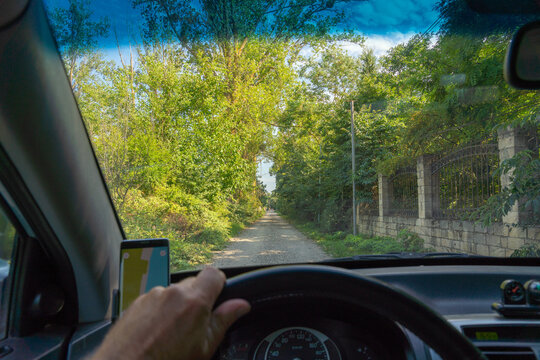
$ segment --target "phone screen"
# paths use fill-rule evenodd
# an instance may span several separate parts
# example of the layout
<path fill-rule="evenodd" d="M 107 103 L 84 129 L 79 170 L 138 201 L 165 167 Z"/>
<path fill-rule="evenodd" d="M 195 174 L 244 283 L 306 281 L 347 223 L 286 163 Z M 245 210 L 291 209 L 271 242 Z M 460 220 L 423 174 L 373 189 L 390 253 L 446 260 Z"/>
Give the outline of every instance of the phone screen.
<path fill-rule="evenodd" d="M 122 245 L 121 250 L 120 273 L 120 306 L 119 313 L 122 314 L 137 297 L 149 291 L 154 287 L 159 286 L 169 286 L 169 249 L 167 240 L 157 239 L 158 243 L 152 244 L 152 240 L 139 241 L 125 241 Z"/>

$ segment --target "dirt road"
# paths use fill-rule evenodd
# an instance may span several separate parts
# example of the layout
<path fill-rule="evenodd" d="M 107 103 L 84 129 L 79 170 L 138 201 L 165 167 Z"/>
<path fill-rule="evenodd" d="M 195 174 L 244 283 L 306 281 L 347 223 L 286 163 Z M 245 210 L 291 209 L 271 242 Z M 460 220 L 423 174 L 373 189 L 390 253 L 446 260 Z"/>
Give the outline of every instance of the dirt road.
<path fill-rule="evenodd" d="M 274 212 L 268 211 L 265 216 L 244 230 L 236 237 L 231 239 L 230 243 L 226 249 L 215 253 L 213 266 L 224 267 L 228 267 L 254 265 L 264 265 L 282 263 L 289 263 L 319 261 L 330 257 L 313 242 L 289 224 Z"/>

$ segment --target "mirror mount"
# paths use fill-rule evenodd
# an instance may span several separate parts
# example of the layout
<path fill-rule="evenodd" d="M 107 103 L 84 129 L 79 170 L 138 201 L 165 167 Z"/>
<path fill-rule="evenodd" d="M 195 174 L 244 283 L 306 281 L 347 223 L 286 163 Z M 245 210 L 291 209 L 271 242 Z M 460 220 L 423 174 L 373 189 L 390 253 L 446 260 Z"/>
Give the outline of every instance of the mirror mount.
<path fill-rule="evenodd" d="M 519 89 L 527 89 L 529 90 L 540 89 L 540 21 L 535 21 L 522 26 L 514 36 L 507 51 L 505 62 L 504 75 L 507 82 L 512 86 Z"/>

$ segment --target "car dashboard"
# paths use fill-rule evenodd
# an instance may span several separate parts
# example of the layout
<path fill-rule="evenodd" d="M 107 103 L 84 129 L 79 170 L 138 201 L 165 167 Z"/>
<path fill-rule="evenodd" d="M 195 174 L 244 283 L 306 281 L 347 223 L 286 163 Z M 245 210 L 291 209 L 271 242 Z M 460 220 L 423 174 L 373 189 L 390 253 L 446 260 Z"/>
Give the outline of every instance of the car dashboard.
<path fill-rule="evenodd" d="M 291 303 L 250 314 L 232 327 L 216 355 L 216 359 L 254 360 L 279 359 L 355 359 L 364 360 L 403 359 L 436 360 L 441 358 L 411 332 L 397 323 L 364 309 L 353 309 L 344 304 L 319 302 L 310 304 Z M 513 279 L 523 283 L 531 279 L 540 279 L 540 268 L 535 266 L 476 265 L 419 265 L 415 266 L 405 266 L 350 269 L 361 275 L 378 279 L 415 297 L 440 314 L 472 341 L 484 354 L 487 359 L 508 360 L 527 360 L 540 359 L 540 318 L 505 318 L 492 310 L 491 304 L 501 300 L 500 284 L 505 280 Z M 237 270 L 229 270 L 228 276 L 239 272 Z"/>
<path fill-rule="evenodd" d="M 217 359 L 251 360 L 276 359 L 310 359 L 317 360 L 340 359 L 405 359 L 404 354 L 410 352 L 408 342 L 399 327 L 373 314 L 327 303 L 315 304 L 289 304 L 284 308 L 270 308 L 246 318 L 231 330 L 219 350 Z M 390 348 L 387 344 L 394 344 Z"/>

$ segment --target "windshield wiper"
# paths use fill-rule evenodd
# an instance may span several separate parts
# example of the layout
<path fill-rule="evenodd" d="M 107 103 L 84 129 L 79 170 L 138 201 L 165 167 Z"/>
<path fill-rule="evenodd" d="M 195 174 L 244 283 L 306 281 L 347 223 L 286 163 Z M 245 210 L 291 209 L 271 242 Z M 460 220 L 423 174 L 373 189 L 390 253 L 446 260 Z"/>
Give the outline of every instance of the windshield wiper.
<path fill-rule="evenodd" d="M 357 261 L 368 260 L 378 260 L 401 259 L 411 259 L 434 258 L 489 258 L 489 256 L 472 255 L 465 253 L 439 252 L 429 252 L 425 253 L 411 252 L 391 252 L 389 253 L 381 254 L 359 255 L 355 255 L 350 257 L 346 257 L 330 259 L 324 260 L 323 262 Z"/>

